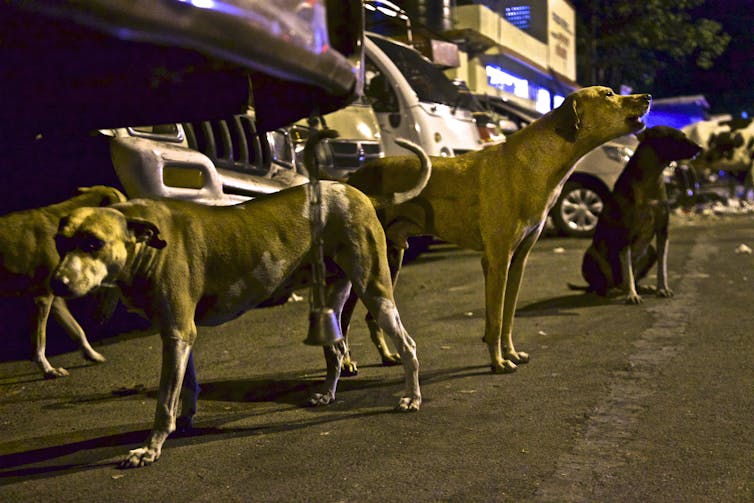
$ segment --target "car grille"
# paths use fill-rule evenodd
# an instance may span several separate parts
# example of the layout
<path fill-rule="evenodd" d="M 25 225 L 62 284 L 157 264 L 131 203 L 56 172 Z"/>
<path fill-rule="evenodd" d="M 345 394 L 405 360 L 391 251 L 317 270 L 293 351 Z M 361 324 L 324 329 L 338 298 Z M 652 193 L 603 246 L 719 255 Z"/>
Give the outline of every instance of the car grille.
<path fill-rule="evenodd" d="M 341 170 L 354 171 L 359 169 L 367 162 L 376 158 L 382 157 L 383 153 L 381 146 L 378 142 L 364 141 L 354 141 L 328 140 L 327 143 L 331 151 L 333 158 L 333 164 L 335 168 Z"/>
<path fill-rule="evenodd" d="M 261 168 L 270 164 L 271 153 L 267 142 L 260 141 L 260 136 L 251 117 L 243 115 L 236 115 L 231 120 L 207 121 L 192 123 L 182 123 L 189 147 L 203 153 L 219 168 L 229 169 L 246 173 L 264 175 L 268 170 Z"/>

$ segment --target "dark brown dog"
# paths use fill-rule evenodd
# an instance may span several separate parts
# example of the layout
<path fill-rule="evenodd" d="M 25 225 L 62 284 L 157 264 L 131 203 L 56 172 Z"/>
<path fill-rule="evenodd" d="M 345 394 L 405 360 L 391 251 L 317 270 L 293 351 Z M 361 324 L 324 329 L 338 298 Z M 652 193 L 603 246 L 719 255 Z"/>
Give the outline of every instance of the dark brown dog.
<path fill-rule="evenodd" d="M 38 365 L 47 379 L 69 375 L 65 368 L 54 368 L 46 358 L 46 329 L 50 312 L 73 340 L 79 343 L 84 357 L 89 361 L 102 362 L 106 359 L 90 346 L 84 331 L 71 314 L 62 298 L 54 297 L 48 290 L 48 280 L 59 259 L 54 240 L 60 218 L 77 208 L 89 206 L 107 206 L 127 199 L 115 188 L 100 186 L 79 189 L 80 194 L 66 201 L 42 208 L 13 212 L 0 218 L 0 296 L 31 296 L 35 303 L 35 327 L 32 333 L 32 340 L 34 348 L 33 359 Z"/>
<path fill-rule="evenodd" d="M 562 104 L 525 128 L 509 136 L 504 144 L 450 158 L 438 157 L 432 159 L 433 169 L 429 183 L 417 198 L 400 205 L 385 208 L 381 216 L 391 248 L 391 270 L 396 278 L 407 237 L 430 234 L 465 248 L 481 251 L 485 283 L 486 322 L 484 340 L 488 347 L 493 372 L 513 372 L 518 364 L 529 361 L 529 355 L 515 349 L 512 338 L 513 320 L 519 291 L 528 255 L 544 227 L 548 212 L 558 197 L 577 160 L 592 149 L 611 139 L 641 130 L 644 126 L 642 118 L 649 110 L 651 96 L 644 94 L 622 96 L 605 87 L 582 88 L 568 96 Z M 349 178 L 349 183 L 369 195 L 392 193 L 413 185 L 419 169 L 416 157 L 392 157 L 372 161 Z M 347 326 L 352 310 L 347 312 L 344 308 L 343 327 Z M 374 323 L 369 323 L 374 339 L 379 338 Z"/>
<path fill-rule="evenodd" d="M 667 265 L 669 208 L 662 170 L 672 161 L 693 158 L 701 151 L 701 147 L 686 137 L 681 131 L 669 127 L 657 126 L 638 134 L 640 143 L 618 179 L 610 197 L 607 198 L 596 228 L 592 244 L 585 253 L 582 265 L 582 275 L 588 283 L 588 288 L 570 286 L 575 289 L 584 289 L 605 296 L 613 287 L 622 287 L 627 294 L 626 303 L 637 304 L 643 301 L 637 290 L 637 282 L 646 276 L 650 268 L 658 262 L 656 295 L 667 298 L 673 295 L 667 280 Z M 654 237 L 657 242 L 657 250 L 650 244 Z"/>

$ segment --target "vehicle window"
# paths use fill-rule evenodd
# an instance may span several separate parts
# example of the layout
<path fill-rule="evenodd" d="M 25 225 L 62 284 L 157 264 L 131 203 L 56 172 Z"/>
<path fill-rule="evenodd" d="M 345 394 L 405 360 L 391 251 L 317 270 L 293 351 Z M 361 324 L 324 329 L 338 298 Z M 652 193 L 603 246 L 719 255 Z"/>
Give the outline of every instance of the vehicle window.
<path fill-rule="evenodd" d="M 365 66 L 365 94 L 370 101 L 375 112 L 382 113 L 395 113 L 399 112 L 399 104 L 397 96 L 389 81 L 374 63 L 367 59 Z"/>
<path fill-rule="evenodd" d="M 378 46 L 399 69 L 417 95 L 420 101 L 439 103 L 457 107 L 463 99 L 457 89 L 442 71 L 417 52 L 407 47 L 395 44 L 376 37 L 370 39 Z"/>

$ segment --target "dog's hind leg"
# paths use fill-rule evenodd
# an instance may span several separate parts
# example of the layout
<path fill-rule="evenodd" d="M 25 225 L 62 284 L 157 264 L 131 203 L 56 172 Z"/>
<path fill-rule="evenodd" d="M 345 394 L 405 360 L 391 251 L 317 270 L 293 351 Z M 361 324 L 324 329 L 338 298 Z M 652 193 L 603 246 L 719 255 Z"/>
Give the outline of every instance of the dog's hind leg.
<path fill-rule="evenodd" d="M 159 459 L 162 446 L 167 438 L 176 428 L 176 416 L 182 384 L 190 354 L 192 344 L 196 336 L 196 328 L 192 316 L 189 322 L 185 323 L 183 328 L 175 328 L 171 326 L 162 330 L 162 364 L 158 397 L 153 428 L 144 446 L 130 451 L 120 464 L 120 468 L 133 468 L 151 464 Z"/>
<path fill-rule="evenodd" d="M 369 311 L 375 319 L 378 325 L 391 339 L 393 343 L 398 350 L 404 370 L 405 382 L 405 389 L 397 407 L 401 411 L 418 411 L 422 401 L 418 377 L 419 365 L 416 353 L 416 345 L 403 326 L 397 309 L 393 300 L 384 296 L 374 296 L 367 293 L 366 297 L 362 299 Z"/>
<path fill-rule="evenodd" d="M 342 365 L 342 376 L 346 377 L 350 376 L 354 376 L 358 374 L 358 368 L 356 362 L 352 359 L 351 355 L 349 339 L 350 339 L 350 326 L 354 310 L 358 300 L 358 298 L 355 292 L 351 291 L 348 298 L 345 303 L 340 318 L 341 329 L 345 342 L 345 350 Z"/>
<path fill-rule="evenodd" d="M 611 264 L 591 245 L 585 253 L 583 258 L 581 270 L 583 277 L 589 285 L 589 290 L 601 296 L 606 296 L 609 290 L 616 284 L 614 279 Z"/>
<path fill-rule="evenodd" d="M 34 324 L 34 348 L 33 359 L 43 372 L 45 379 L 52 379 L 69 375 L 68 371 L 63 367 L 56 368 L 52 366 L 46 357 L 46 328 L 54 297 L 51 295 L 39 296 L 34 299 L 35 308 Z"/>
<path fill-rule="evenodd" d="M 350 294 L 344 305 L 343 311 L 341 317 L 341 325 L 346 342 L 346 351 L 343 363 L 343 376 L 350 376 L 357 375 L 358 371 L 356 362 L 351 357 L 350 345 L 348 344 L 350 329 L 350 324 L 352 317 L 358 298 L 355 292 L 351 290 Z M 391 366 L 400 364 L 400 355 L 390 351 L 383 332 L 370 312 L 367 312 L 365 318 L 372 342 L 380 354 L 381 360 L 383 366 Z M 400 265 L 402 261 L 404 249 L 388 245 L 387 253 L 391 274 L 393 287 L 395 287 L 400 269 Z"/>
<path fill-rule="evenodd" d="M 99 363 L 106 361 L 105 357 L 93 349 L 90 344 L 83 329 L 70 312 L 64 299 L 55 296 L 52 303 L 52 312 L 53 316 L 61 325 L 71 338 L 73 340 L 78 343 L 85 359 Z"/>
<path fill-rule="evenodd" d="M 392 366 L 400 363 L 400 354 L 390 352 L 383 332 L 374 318 L 371 313 L 367 313 L 365 320 L 369 329 L 372 342 L 379 352 L 383 366 Z M 388 262 L 390 267 L 392 284 L 394 290 L 397 283 L 398 278 L 404 253 L 404 248 L 388 245 L 387 254 L 388 252 Z"/>

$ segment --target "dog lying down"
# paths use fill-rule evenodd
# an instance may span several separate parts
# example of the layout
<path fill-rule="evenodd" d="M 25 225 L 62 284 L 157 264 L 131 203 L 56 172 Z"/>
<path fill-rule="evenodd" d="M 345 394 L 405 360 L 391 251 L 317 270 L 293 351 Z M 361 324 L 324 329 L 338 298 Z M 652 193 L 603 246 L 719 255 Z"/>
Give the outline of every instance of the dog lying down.
<path fill-rule="evenodd" d="M 35 326 L 32 332 L 33 358 L 46 378 L 50 379 L 69 375 L 65 368 L 52 366 L 46 357 L 46 330 L 50 312 L 70 337 L 78 343 L 85 359 L 94 362 L 104 362 L 106 358 L 92 348 L 83 329 L 70 312 L 64 300 L 51 294 L 48 287 L 49 277 L 60 260 L 55 247 L 54 238 L 60 218 L 76 208 L 91 206 L 98 207 L 126 201 L 125 196 L 113 187 L 95 186 L 87 188 L 80 188 L 77 196 L 63 202 L 41 208 L 14 212 L 0 217 L 0 296 L 28 296 L 34 299 L 35 310 L 34 317 Z"/>
<path fill-rule="evenodd" d="M 548 212 L 558 197 L 577 160 L 589 151 L 606 141 L 643 129 L 642 117 L 649 111 L 651 97 L 646 94 L 622 96 L 605 87 L 589 87 L 574 92 L 558 107 L 523 129 L 509 136 L 505 142 L 492 147 L 450 158 L 432 158 L 432 175 L 426 187 L 418 197 L 401 205 L 387 207 L 381 216 L 390 248 L 391 269 L 396 279 L 407 237 L 430 234 L 465 248 L 481 251 L 485 285 L 486 321 L 484 339 L 487 345 L 493 372 L 513 372 L 519 364 L 529 362 L 529 355 L 514 348 L 512 335 L 514 315 L 526 261 L 545 224 Z M 347 182 L 369 195 L 393 193 L 412 183 L 420 169 L 419 162 L 408 156 L 374 160 L 352 175 Z M 355 300 L 351 298 L 343 313 L 343 327 L 348 325 Z M 373 340 L 382 340 L 378 325 L 367 319 Z M 383 361 L 391 357 L 383 352 Z"/>
<path fill-rule="evenodd" d="M 209 207 L 182 201 L 135 200 L 108 208 L 77 209 L 61 221 L 57 241 L 62 259 L 51 281 L 52 290 L 59 296 L 78 297 L 106 284 L 118 285 L 125 305 L 140 311 L 160 329 L 163 346 L 162 368 L 154 426 L 144 446 L 129 452 L 121 467 L 138 467 L 158 460 L 164 441 L 175 429 L 180 390 L 191 348 L 197 334 L 197 325 L 219 325 L 268 300 L 301 287 L 296 272 L 309 267 L 311 257 L 310 186 L 292 188 L 231 207 Z M 415 345 L 403 326 L 395 303 L 387 258 L 385 237 L 372 201 L 356 189 L 337 182 L 322 181 L 321 190 L 324 255 L 328 269 L 326 301 L 339 317 L 344 302 L 352 288 L 399 350 L 405 371 L 405 390 L 397 406 L 400 411 L 418 411 L 421 401 Z M 334 400 L 345 347 L 343 342 L 325 348 L 327 371 L 324 393 L 312 396 L 315 404 L 326 404 Z M 428 180 L 431 164 L 420 148 L 408 142 L 402 143 L 420 156 L 425 174 L 414 189 L 382 199 L 382 203 L 400 202 L 415 195 Z M 313 162 L 313 147 L 323 136 L 334 137 L 333 131 L 313 134 L 305 149 L 306 161 Z M 195 400 L 189 385 L 180 398 L 185 402 Z"/>
<path fill-rule="evenodd" d="M 582 264 L 582 274 L 589 286 L 583 287 L 568 285 L 572 289 L 580 289 L 606 296 L 612 288 L 620 287 L 626 294 L 626 302 L 630 304 L 642 303 L 638 281 L 644 278 L 654 264 L 658 262 L 656 295 L 668 298 L 674 294 L 668 285 L 667 265 L 669 210 L 663 171 L 672 161 L 693 158 L 701 151 L 701 147 L 686 137 L 681 131 L 666 126 L 656 126 L 638 134 L 640 143 L 618 179 L 610 196 L 605 200 L 603 209 L 598 221 L 592 243 L 585 253 Z M 650 243 L 656 238 L 657 250 Z"/>

